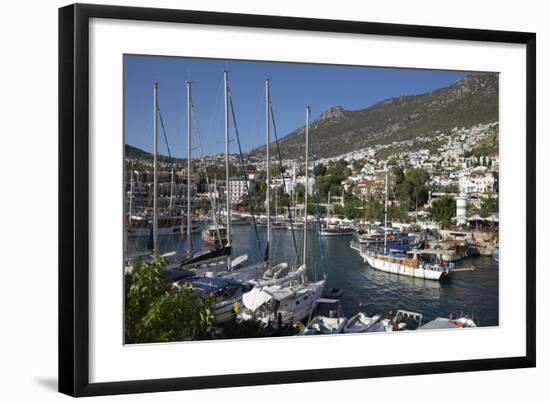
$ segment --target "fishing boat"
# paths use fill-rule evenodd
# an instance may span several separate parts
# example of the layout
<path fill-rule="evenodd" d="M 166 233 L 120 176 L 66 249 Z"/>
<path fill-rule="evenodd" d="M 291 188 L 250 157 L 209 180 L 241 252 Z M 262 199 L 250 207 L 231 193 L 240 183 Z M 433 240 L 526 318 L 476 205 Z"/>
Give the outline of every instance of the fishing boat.
<path fill-rule="evenodd" d="M 343 333 L 362 333 L 367 331 L 382 318 L 377 314 L 370 317 L 363 312 L 359 312 L 348 320 L 345 325 L 343 329 Z"/>
<path fill-rule="evenodd" d="M 339 301 L 335 299 L 319 298 L 314 301 L 313 303 L 308 322 L 304 329 L 303 334 L 306 335 L 329 334 L 337 334 L 342 332 L 348 319 L 342 316 L 340 312 L 335 312 L 331 309 L 329 312 L 328 316 L 320 315 L 313 316 L 314 311 L 322 304 L 331 305 L 336 305 Z"/>
<path fill-rule="evenodd" d="M 449 275 L 454 267 L 454 263 L 441 260 L 432 260 L 433 253 L 428 253 L 424 250 L 408 252 L 409 253 L 397 252 L 388 249 L 388 239 L 387 241 L 388 230 L 384 229 L 384 246 L 382 250 L 376 249 L 368 249 L 362 252 L 364 262 L 368 263 L 372 268 L 389 273 L 417 278 L 433 280 L 439 280 Z M 385 207 L 385 216 L 384 227 L 388 226 L 387 222 L 388 200 L 388 177 L 386 172 Z"/>

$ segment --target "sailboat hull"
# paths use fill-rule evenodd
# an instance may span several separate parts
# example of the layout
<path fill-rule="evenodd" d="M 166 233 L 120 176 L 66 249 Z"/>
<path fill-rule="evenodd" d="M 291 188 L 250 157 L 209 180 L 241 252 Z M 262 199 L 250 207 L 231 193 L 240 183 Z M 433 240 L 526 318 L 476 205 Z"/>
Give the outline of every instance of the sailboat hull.
<path fill-rule="evenodd" d="M 377 270 L 399 275 L 430 280 L 440 280 L 450 272 L 445 269 L 427 269 L 420 267 L 413 267 L 400 263 L 392 262 L 388 260 L 378 258 L 371 254 L 366 254 L 364 257 L 366 262 L 373 268 Z"/>

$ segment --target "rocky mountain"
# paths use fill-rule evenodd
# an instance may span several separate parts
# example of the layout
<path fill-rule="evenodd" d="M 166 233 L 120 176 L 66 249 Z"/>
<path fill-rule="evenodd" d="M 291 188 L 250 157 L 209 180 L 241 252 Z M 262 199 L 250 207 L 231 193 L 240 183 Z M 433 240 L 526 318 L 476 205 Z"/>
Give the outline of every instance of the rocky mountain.
<path fill-rule="evenodd" d="M 310 132 L 316 158 L 331 157 L 361 149 L 369 146 L 413 139 L 418 136 L 425 137 L 452 130 L 455 126 L 468 128 L 478 124 L 498 121 L 499 82 L 497 73 L 470 73 L 449 86 L 419 95 L 402 96 L 387 99 L 365 109 L 355 110 L 345 110 L 340 106 L 332 107 L 320 115 L 310 126 Z M 279 139 L 279 145 L 284 159 L 304 157 L 304 126 Z M 257 157 L 264 152 L 264 147 L 259 147 L 250 152 Z M 275 144 L 271 143 L 274 151 Z"/>
<path fill-rule="evenodd" d="M 153 154 L 131 145 L 125 143 L 125 157 L 128 159 L 136 160 L 144 162 L 152 162 Z M 182 163 L 187 159 L 175 158 L 171 158 L 167 156 L 163 155 L 159 155 L 158 158 L 159 162 L 170 163 Z"/>

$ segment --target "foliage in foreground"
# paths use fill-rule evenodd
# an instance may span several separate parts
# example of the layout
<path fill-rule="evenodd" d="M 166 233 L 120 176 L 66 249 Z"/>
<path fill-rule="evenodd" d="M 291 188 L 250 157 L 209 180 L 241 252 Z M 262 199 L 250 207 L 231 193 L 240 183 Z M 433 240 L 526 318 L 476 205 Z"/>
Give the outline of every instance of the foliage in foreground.
<path fill-rule="evenodd" d="M 179 338 L 196 339 L 212 324 L 213 316 L 210 307 L 211 301 L 210 297 L 201 297 L 191 296 L 191 290 L 187 288 L 172 288 L 172 284 L 166 272 L 166 261 L 162 258 L 156 258 L 150 261 L 143 261 L 133 269 L 131 273 L 126 274 L 125 283 L 126 288 L 125 323 L 125 337 L 127 343 L 164 342 Z"/>

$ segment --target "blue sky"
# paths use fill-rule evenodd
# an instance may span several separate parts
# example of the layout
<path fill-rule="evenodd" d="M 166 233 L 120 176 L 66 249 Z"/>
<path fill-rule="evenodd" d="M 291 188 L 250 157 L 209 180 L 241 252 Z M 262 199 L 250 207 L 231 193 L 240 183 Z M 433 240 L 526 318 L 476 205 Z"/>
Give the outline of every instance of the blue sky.
<path fill-rule="evenodd" d="M 304 125 L 305 105 L 311 106 L 313 120 L 329 107 L 338 105 L 350 110 L 366 108 L 389 97 L 422 93 L 446 86 L 465 75 L 465 72 L 407 69 L 339 66 L 328 65 L 235 61 L 149 56 L 125 55 L 124 60 L 124 100 L 125 142 L 150 152 L 153 145 L 153 81 L 159 81 L 159 104 L 172 154 L 179 157 L 185 157 L 187 153 L 186 124 L 186 94 L 185 83 L 189 78 L 192 82 L 192 93 L 202 142 L 206 153 L 211 154 L 223 152 L 223 71 L 226 67 L 230 71 L 229 80 L 241 142 L 244 151 L 265 143 L 264 114 L 264 83 L 266 78 L 271 79 L 271 96 L 279 138 Z M 166 146 L 159 126 L 159 152 L 167 155 Z M 237 144 L 234 140 L 230 145 L 232 153 L 237 151 Z M 193 155 L 203 156 L 194 145 Z"/>

